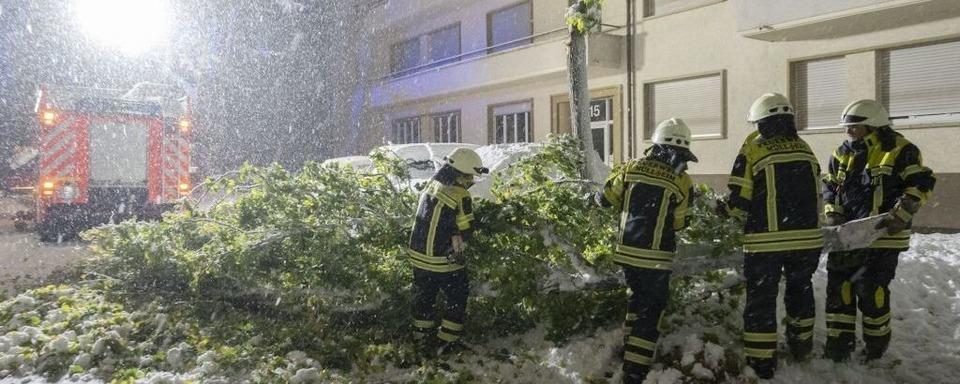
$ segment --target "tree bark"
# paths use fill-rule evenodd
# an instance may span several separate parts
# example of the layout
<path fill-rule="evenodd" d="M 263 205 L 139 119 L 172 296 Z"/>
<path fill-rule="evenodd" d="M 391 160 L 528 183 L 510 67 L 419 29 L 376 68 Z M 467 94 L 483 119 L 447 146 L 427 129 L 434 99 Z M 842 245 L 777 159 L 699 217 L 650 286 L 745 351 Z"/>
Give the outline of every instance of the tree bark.
<path fill-rule="evenodd" d="M 571 25 L 569 33 L 568 73 L 570 88 L 570 108 L 571 124 L 581 143 L 584 160 L 581 170 L 581 177 L 592 181 L 597 179 L 596 171 L 599 158 L 590 152 L 594 148 L 590 126 L 589 103 L 590 105 L 587 64 L 587 32 L 582 33 Z"/>

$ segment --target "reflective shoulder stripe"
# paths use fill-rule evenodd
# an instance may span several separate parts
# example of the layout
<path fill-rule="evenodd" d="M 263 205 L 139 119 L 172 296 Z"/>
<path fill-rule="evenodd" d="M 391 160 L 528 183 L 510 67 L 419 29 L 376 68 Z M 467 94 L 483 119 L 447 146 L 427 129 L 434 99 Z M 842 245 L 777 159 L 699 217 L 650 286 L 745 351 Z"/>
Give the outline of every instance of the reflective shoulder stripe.
<path fill-rule="evenodd" d="M 799 161 L 806 161 L 815 164 L 819 164 L 818 161 L 812 153 L 804 151 L 799 152 L 780 153 L 768 155 L 761 159 L 754 165 L 753 171 L 754 175 L 768 165 L 775 164 Z"/>
<path fill-rule="evenodd" d="M 680 195 L 680 187 L 676 183 L 659 178 L 653 177 L 638 173 L 628 173 L 625 178 L 625 181 L 629 183 L 641 183 L 659 186 L 677 195 Z"/>

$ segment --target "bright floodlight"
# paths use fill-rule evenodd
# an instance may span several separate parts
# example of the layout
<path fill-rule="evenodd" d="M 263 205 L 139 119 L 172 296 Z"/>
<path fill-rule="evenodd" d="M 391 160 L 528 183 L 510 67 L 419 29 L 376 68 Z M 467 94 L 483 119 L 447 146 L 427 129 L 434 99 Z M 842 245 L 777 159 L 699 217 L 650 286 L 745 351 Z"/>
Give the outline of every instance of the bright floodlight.
<path fill-rule="evenodd" d="M 165 0 L 73 0 L 75 14 L 78 18 L 81 26 L 86 34 L 93 39 L 103 44 L 114 47 L 126 54 L 138 54 L 163 43 L 166 38 L 170 23 L 170 15 L 169 2 Z"/>

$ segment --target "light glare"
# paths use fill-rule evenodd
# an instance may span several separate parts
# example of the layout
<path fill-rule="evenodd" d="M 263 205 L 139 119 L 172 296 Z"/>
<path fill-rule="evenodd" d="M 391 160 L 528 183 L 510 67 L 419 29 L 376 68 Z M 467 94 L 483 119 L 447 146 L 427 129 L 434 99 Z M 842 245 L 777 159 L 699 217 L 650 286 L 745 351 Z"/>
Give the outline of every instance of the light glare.
<path fill-rule="evenodd" d="M 75 13 L 85 34 L 99 43 L 116 48 L 125 54 L 134 55 L 142 53 L 163 43 L 167 36 L 170 24 L 169 2 L 165 0 L 74 0 Z"/>

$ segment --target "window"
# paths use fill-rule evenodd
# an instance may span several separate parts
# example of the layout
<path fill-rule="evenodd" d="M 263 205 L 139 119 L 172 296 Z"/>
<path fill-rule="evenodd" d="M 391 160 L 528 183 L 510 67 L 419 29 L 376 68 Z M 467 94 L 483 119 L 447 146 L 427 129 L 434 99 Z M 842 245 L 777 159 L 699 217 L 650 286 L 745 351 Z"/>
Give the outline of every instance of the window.
<path fill-rule="evenodd" d="M 532 39 L 522 39 L 533 35 L 532 16 L 532 6 L 530 1 L 527 1 L 502 9 L 492 12 L 488 14 L 488 47 L 492 47 L 489 52 L 498 52 L 531 43 Z M 499 43 L 504 45 L 498 47 Z M 513 43 L 505 44 L 509 42 Z"/>
<path fill-rule="evenodd" d="M 688 125 L 694 138 L 722 137 L 724 122 L 724 96 L 723 77 L 722 73 L 709 75 L 647 84 L 644 86 L 646 103 L 645 138 L 649 139 L 658 123 L 672 117 L 681 118 Z"/>
<path fill-rule="evenodd" d="M 879 81 L 880 99 L 885 103 L 895 124 L 913 124 L 955 122 L 960 121 L 960 41 L 949 42 L 881 51 L 879 59 Z"/>
<path fill-rule="evenodd" d="M 420 121 L 419 117 L 412 117 L 410 118 L 406 118 L 394 120 L 392 123 L 393 137 L 393 144 L 397 144 L 420 143 Z"/>
<path fill-rule="evenodd" d="M 443 143 L 455 143 L 460 142 L 460 112 L 456 110 L 456 112 L 434 115 L 432 117 L 434 132 L 434 142 Z"/>
<path fill-rule="evenodd" d="M 711 0 L 644 0 L 644 17 L 658 16 L 677 12 L 689 9 L 711 2 Z"/>
<path fill-rule="evenodd" d="M 391 48 L 391 72 L 397 72 L 416 67 L 420 65 L 420 45 L 419 38 L 415 38 L 394 44 Z"/>
<path fill-rule="evenodd" d="M 428 50 L 428 63 L 444 63 L 452 61 L 447 59 L 457 56 L 461 53 L 460 38 L 460 24 L 455 24 L 437 30 L 426 35 Z"/>
<path fill-rule="evenodd" d="M 797 114 L 797 125 L 799 129 L 813 129 L 836 128 L 844 108 L 849 101 L 847 93 L 848 81 L 846 61 L 843 56 L 823 59 L 791 63 L 791 100 L 794 104 Z"/>
<path fill-rule="evenodd" d="M 460 24 L 456 23 L 416 37 L 394 44 L 391 48 L 391 72 L 398 75 L 406 74 L 405 71 L 423 66 L 428 67 L 432 64 L 437 65 L 448 63 L 457 59 L 461 52 L 460 37 Z"/>
<path fill-rule="evenodd" d="M 493 143 L 498 144 L 509 143 L 528 142 L 532 141 L 531 113 L 532 105 L 528 102 L 492 107 L 493 127 Z"/>

